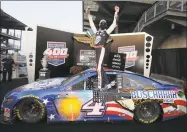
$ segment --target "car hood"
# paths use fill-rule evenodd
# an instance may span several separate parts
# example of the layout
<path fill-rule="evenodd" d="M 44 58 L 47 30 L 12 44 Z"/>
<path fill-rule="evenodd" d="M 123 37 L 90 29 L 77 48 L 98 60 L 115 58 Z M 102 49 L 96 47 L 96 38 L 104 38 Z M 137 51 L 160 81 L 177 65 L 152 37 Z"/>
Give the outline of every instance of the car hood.
<path fill-rule="evenodd" d="M 19 87 L 11 91 L 11 92 L 26 91 L 41 90 L 50 89 L 55 88 L 61 85 L 63 83 L 61 82 L 67 79 L 67 77 L 62 77 L 64 78 L 57 78 L 42 80 L 35 82 L 25 85 Z"/>

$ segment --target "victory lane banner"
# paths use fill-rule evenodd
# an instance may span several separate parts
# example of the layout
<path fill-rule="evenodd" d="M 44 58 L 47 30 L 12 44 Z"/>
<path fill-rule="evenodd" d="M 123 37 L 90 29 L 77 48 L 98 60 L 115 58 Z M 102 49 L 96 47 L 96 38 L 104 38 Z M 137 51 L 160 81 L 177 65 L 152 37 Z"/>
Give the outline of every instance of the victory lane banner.
<path fill-rule="evenodd" d="M 65 63 L 65 59 L 69 56 L 68 52 L 68 48 L 66 48 L 66 42 L 55 42 L 47 41 L 47 48 L 44 52 L 44 56 L 45 54 L 48 62 L 48 64 L 54 65 L 52 66 L 57 66 L 61 65 Z"/>

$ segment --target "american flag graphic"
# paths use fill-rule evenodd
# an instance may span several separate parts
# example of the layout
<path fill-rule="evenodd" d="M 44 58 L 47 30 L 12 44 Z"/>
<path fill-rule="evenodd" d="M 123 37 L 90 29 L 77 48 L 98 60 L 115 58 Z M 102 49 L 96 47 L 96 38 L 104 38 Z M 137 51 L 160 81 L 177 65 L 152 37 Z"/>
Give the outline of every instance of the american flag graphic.
<path fill-rule="evenodd" d="M 111 102 L 106 102 L 107 109 L 106 110 L 105 114 L 112 115 L 116 115 L 122 117 L 123 117 L 129 120 L 133 120 L 133 113 L 127 110 L 119 104 L 118 103 L 114 101 L 109 101 Z"/>
<path fill-rule="evenodd" d="M 170 104 L 163 104 L 161 105 L 163 109 L 163 114 L 164 112 L 163 118 L 166 118 L 176 116 L 185 115 L 187 112 L 187 102 L 185 98 L 180 98 L 182 99 L 176 99 L 174 100 L 174 104 L 176 104 L 177 108 L 174 107 Z"/>
<path fill-rule="evenodd" d="M 178 108 L 176 108 L 170 104 L 161 104 L 161 105 L 163 109 L 164 115 L 163 113 L 163 118 L 166 118 L 176 116 L 185 115 L 187 112 L 187 103 L 186 99 L 177 99 L 174 101 L 177 107 Z M 133 120 L 133 116 L 134 116 L 133 112 L 130 111 L 121 106 L 120 104 L 114 101 L 109 101 L 111 102 L 106 102 L 106 106 L 107 106 L 105 114 L 110 115 L 114 115 L 118 116 L 123 117 L 126 119 L 131 120 Z"/>

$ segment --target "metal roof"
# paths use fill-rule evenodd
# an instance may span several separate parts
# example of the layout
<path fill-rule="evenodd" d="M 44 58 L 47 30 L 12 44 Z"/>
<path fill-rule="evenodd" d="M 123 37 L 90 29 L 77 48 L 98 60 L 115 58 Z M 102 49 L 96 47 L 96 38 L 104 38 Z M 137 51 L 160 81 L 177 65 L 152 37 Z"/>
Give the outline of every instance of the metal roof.
<path fill-rule="evenodd" d="M 3 39 L 7 39 L 20 40 L 20 38 L 7 34 L 6 34 L 2 32 L 0 32 L 0 36 L 1 38 L 0 39 L 2 39 L 3 36 Z"/>
<path fill-rule="evenodd" d="M 21 30 L 25 30 L 25 27 L 29 27 L 27 25 L 21 22 L 15 18 L 11 16 L 5 12 L 1 9 L 0 11 L 1 15 L 1 28 L 14 29 Z"/>
<path fill-rule="evenodd" d="M 142 3 L 149 4 L 153 4 L 157 1 L 147 0 L 134 0 L 130 2 Z"/>

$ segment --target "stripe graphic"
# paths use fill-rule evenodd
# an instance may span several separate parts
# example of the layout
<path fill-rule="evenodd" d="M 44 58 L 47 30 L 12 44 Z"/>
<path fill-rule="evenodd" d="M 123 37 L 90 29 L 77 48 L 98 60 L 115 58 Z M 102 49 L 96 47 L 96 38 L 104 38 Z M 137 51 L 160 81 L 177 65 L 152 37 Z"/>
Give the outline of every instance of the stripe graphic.
<path fill-rule="evenodd" d="M 110 101 L 112 102 L 107 102 L 106 104 L 107 108 L 105 114 L 110 115 L 115 115 L 125 118 L 129 120 L 133 120 L 133 113 L 129 111 L 124 108 L 119 104 L 114 101 Z"/>
<path fill-rule="evenodd" d="M 98 74 L 98 88 L 102 88 L 102 78 L 101 73 L 102 75 L 101 71 L 101 67 L 104 57 L 105 52 L 105 48 L 102 48 L 101 51 L 98 64 L 98 70 L 97 68 Z"/>
<path fill-rule="evenodd" d="M 164 119 L 172 117 L 176 117 L 178 116 L 185 115 L 187 112 L 187 101 L 184 99 L 179 99 L 175 100 L 175 102 L 176 106 L 177 104 L 177 108 L 174 107 L 170 104 L 161 104 L 164 113 L 163 116 Z M 111 102 L 106 102 L 107 109 L 106 110 L 105 115 L 114 115 L 119 116 L 128 120 L 133 120 L 134 113 L 130 111 L 123 107 L 119 104 L 114 101 L 109 101 Z"/>
<path fill-rule="evenodd" d="M 179 116 L 187 114 L 187 103 L 186 99 L 182 98 L 183 99 L 175 99 L 174 101 L 176 105 L 177 108 L 175 108 L 169 104 L 162 104 L 163 112 L 164 112 L 163 117 L 164 118 L 176 117 Z"/>

